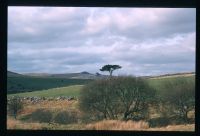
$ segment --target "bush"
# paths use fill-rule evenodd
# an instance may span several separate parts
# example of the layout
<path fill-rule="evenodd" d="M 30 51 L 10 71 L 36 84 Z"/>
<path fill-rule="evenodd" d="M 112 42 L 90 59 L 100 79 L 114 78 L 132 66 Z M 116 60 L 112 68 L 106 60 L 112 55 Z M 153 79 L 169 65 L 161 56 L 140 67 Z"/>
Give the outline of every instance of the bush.
<path fill-rule="evenodd" d="M 187 122 L 188 122 L 188 112 L 194 110 L 195 102 L 195 84 L 194 80 L 189 80 L 182 78 L 180 78 L 174 81 L 168 81 L 163 84 L 163 88 L 161 95 L 161 106 L 164 106 L 165 108 L 164 107 L 162 111 L 165 115 L 170 116 L 178 116 Z"/>
<path fill-rule="evenodd" d="M 31 119 L 35 121 L 47 123 L 50 123 L 52 120 L 53 116 L 52 112 L 46 110 L 40 109 L 37 110 L 31 114 Z"/>
<path fill-rule="evenodd" d="M 84 87 L 81 91 L 80 93 L 79 104 L 81 110 L 87 114 L 88 114 L 92 117 L 91 118 L 97 117 L 97 121 L 99 117 L 103 116 L 103 118 L 114 118 L 114 109 L 117 105 L 118 103 L 113 100 L 114 99 L 116 98 L 114 93 L 115 92 L 111 91 L 109 81 L 111 79 L 104 79 L 100 80 L 97 80 L 85 86 Z"/>
<path fill-rule="evenodd" d="M 15 119 L 17 118 L 17 114 L 23 109 L 23 103 L 20 98 L 19 96 L 15 96 L 11 98 L 9 102 L 8 100 L 8 111 L 13 115 Z"/>
<path fill-rule="evenodd" d="M 150 128 L 151 127 L 162 127 L 166 126 L 170 124 L 169 119 L 170 118 L 163 117 L 159 117 L 157 118 L 153 118 L 148 120 Z"/>
<path fill-rule="evenodd" d="M 146 115 L 144 113 L 148 112 L 148 106 L 154 98 L 155 93 L 154 89 L 152 89 L 144 79 L 132 77 L 111 77 L 113 78 L 97 80 L 89 84 L 84 87 L 80 94 L 80 107 L 82 111 L 86 112 L 92 116 L 100 117 L 105 119 L 115 119 L 122 118 L 126 120 L 131 118 L 133 119 L 135 114 L 136 115 L 140 114 L 140 117 L 145 117 Z"/>
<path fill-rule="evenodd" d="M 64 124 L 74 123 L 77 122 L 78 118 L 77 120 L 77 114 L 74 110 L 74 112 L 70 111 L 64 111 L 57 113 L 54 118 L 54 121 L 55 123 Z"/>

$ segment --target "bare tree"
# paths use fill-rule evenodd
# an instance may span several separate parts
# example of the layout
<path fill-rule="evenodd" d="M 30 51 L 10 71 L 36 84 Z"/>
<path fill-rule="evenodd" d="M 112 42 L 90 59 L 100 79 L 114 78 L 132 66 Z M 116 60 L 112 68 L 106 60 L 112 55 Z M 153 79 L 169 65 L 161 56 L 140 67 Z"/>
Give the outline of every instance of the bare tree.
<path fill-rule="evenodd" d="M 100 79 L 102 80 L 97 80 L 85 86 L 81 92 L 80 95 L 79 101 L 81 110 L 88 113 L 89 114 L 91 114 L 95 116 L 102 116 L 102 118 L 109 119 L 113 119 L 117 118 L 116 114 L 117 104 L 114 100 L 116 98 L 114 93 L 115 92 L 111 91 L 109 79 Z"/>
<path fill-rule="evenodd" d="M 148 108 L 148 103 L 150 100 L 154 95 L 155 94 L 153 89 L 149 87 L 147 83 L 143 80 L 138 78 L 130 77 L 113 77 L 113 78 L 97 80 L 90 84 L 85 86 L 80 95 L 80 107 L 83 111 L 94 114 L 101 115 L 106 119 L 118 119 L 118 118 L 123 116 L 123 119 L 127 120 L 128 119 L 136 115 L 137 114 L 143 114 L 144 116 L 144 110 L 145 112 Z"/>
<path fill-rule="evenodd" d="M 168 104 L 172 112 L 176 115 L 177 115 L 185 120 L 185 122 L 188 122 L 188 112 L 192 110 L 194 110 L 195 104 L 195 84 L 194 80 L 190 79 L 179 78 L 174 81 L 168 81 L 163 84 L 163 87 L 166 88 L 161 91 L 164 92 L 160 95 L 162 95 L 162 102 L 163 100 L 164 104 Z"/>
<path fill-rule="evenodd" d="M 116 94 L 122 104 L 123 118 L 125 120 L 127 120 L 129 118 L 133 118 L 140 113 L 143 115 L 145 114 L 143 113 L 147 113 L 148 105 L 154 98 L 155 92 L 155 90 L 149 86 L 147 82 L 144 79 L 132 77 L 121 77 L 119 78 L 114 78 L 115 85 L 113 86 L 113 90 Z"/>

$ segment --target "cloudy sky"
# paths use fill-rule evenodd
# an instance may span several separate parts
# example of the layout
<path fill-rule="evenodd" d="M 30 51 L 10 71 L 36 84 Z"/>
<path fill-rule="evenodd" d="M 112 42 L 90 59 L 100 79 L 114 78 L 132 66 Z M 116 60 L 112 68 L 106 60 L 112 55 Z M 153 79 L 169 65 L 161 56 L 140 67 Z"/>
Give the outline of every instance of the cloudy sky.
<path fill-rule="evenodd" d="M 110 64 L 117 64 L 122 66 L 122 69 L 114 71 L 114 75 L 156 75 L 168 73 L 185 72 L 195 71 L 196 19 L 196 9 L 176 8 L 111 8 L 57 7 L 8 7 L 8 70 L 21 73 L 37 72 L 48 73 L 66 73 L 87 71 L 91 73 L 101 72 L 99 70 L 103 65 Z"/>

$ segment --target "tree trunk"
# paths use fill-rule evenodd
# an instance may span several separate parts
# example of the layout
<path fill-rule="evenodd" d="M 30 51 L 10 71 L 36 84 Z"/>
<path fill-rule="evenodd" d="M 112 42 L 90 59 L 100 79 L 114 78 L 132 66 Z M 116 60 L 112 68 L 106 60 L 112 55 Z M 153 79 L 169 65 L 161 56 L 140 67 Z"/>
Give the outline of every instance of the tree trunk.
<path fill-rule="evenodd" d="M 125 112 L 124 115 L 123 120 L 127 120 L 128 114 L 129 116 L 128 112 Z"/>
<path fill-rule="evenodd" d="M 106 112 L 102 113 L 104 114 L 104 119 L 107 119 Z"/>
<path fill-rule="evenodd" d="M 17 116 L 15 112 L 14 115 L 15 120 Z"/>
<path fill-rule="evenodd" d="M 184 115 L 184 119 L 187 124 L 188 122 L 188 115 L 187 117 L 188 111 L 185 111 Z"/>
<path fill-rule="evenodd" d="M 112 72 L 114 71 L 110 70 L 109 73 L 110 71 L 110 77 L 112 77 Z"/>

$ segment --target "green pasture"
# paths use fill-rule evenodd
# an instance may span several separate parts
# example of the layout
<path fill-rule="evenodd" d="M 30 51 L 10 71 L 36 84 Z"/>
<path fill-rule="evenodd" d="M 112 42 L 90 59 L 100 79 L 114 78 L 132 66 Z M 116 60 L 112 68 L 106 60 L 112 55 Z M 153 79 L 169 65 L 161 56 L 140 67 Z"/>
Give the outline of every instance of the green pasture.
<path fill-rule="evenodd" d="M 64 85 L 66 86 L 64 87 L 55 88 L 47 89 L 43 89 L 36 91 L 20 93 L 12 94 L 8 94 L 8 97 L 16 95 L 21 96 L 33 96 L 46 97 L 50 97 L 67 96 L 74 96 L 78 97 L 81 89 L 84 85 L 83 81 L 82 84 L 83 85 L 77 85 L 79 83 L 82 83 L 80 82 L 71 82 L 72 85 L 70 85 L 69 83 Z M 166 82 L 168 81 L 173 82 L 175 82 L 180 79 L 184 79 L 190 82 L 194 81 L 195 80 L 195 76 L 193 75 L 194 76 L 183 77 L 185 76 L 175 77 L 161 78 L 147 79 L 150 85 L 158 91 L 162 91 L 163 87 L 162 85 Z M 50 83 L 46 84 L 45 83 L 41 83 L 41 87 L 42 85 L 46 86 L 51 85 L 49 86 L 53 87 Z M 76 84 L 75 86 L 72 84 Z M 57 80 L 54 81 L 57 82 Z M 89 81 L 90 80 L 86 81 L 89 82 Z M 40 85 L 39 82 L 38 85 Z M 29 80 L 28 82 L 30 82 Z M 86 82 L 85 83 L 86 85 Z"/>
<path fill-rule="evenodd" d="M 79 95 L 79 93 L 81 89 L 84 86 L 82 85 L 72 85 L 74 86 L 63 87 L 50 89 L 38 91 L 31 92 L 27 92 L 14 94 L 8 94 L 7 96 L 8 98 L 12 96 L 16 96 L 17 94 L 17 96 L 26 97 L 24 96 L 29 97 L 33 96 L 42 97 L 51 97 L 66 96 L 71 96 L 78 97 Z"/>
<path fill-rule="evenodd" d="M 163 89 L 163 84 L 166 82 L 176 82 L 176 81 L 181 79 L 185 80 L 189 82 L 191 82 L 195 81 L 195 76 L 193 75 L 189 76 L 182 76 L 174 77 L 160 78 L 152 78 L 148 79 L 149 85 L 156 89 L 158 91 L 162 91 Z"/>
<path fill-rule="evenodd" d="M 72 85 L 83 85 L 93 80 L 87 79 L 74 79 L 58 78 L 38 77 L 8 77 L 7 80 L 7 93 L 9 94 L 11 93 L 35 91 L 45 90 L 53 88 L 64 87 Z"/>

